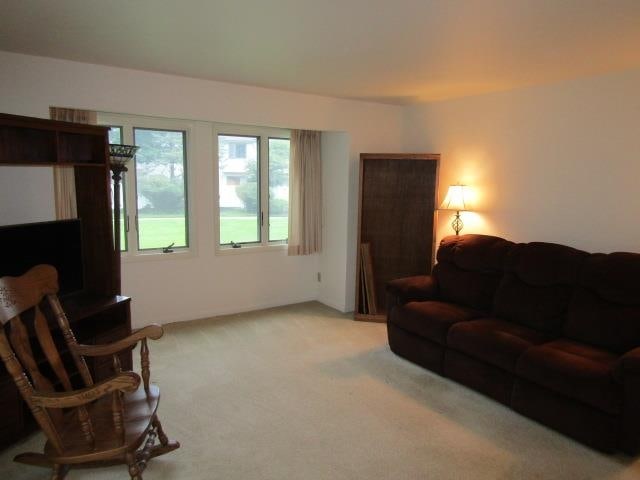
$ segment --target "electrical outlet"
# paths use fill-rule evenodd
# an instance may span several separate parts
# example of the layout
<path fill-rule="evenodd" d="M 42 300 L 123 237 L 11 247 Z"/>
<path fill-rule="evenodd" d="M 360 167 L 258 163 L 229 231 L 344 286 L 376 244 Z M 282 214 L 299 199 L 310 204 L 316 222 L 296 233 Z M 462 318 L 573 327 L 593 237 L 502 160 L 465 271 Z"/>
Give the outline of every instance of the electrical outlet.
<path fill-rule="evenodd" d="M 317 281 L 320 282 L 321 282 L 321 273 L 319 272 L 317 272 Z"/>

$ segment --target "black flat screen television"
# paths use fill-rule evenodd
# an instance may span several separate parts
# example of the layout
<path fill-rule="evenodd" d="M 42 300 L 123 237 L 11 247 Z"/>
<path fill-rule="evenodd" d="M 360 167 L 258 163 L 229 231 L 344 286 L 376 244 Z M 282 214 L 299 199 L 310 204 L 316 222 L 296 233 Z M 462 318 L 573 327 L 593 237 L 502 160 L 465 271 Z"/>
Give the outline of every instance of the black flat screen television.
<path fill-rule="evenodd" d="M 60 290 L 58 295 L 63 296 L 83 290 L 83 260 L 81 223 L 80 219 L 0 226 L 0 276 L 17 276 L 21 275 L 34 266 L 40 264 L 48 264 L 54 266 L 58 272 Z"/>

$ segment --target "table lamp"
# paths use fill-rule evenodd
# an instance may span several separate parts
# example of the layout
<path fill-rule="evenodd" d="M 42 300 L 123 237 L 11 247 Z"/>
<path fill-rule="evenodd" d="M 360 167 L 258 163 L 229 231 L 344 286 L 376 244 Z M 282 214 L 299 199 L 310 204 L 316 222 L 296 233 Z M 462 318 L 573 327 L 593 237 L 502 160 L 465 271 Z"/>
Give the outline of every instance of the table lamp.
<path fill-rule="evenodd" d="M 458 184 L 449 186 L 448 191 L 444 200 L 440 206 L 439 210 L 449 210 L 456 211 L 455 217 L 451 224 L 451 225 L 457 236 L 463 227 L 463 223 L 460 217 L 460 211 L 468 211 L 471 209 L 469 203 L 470 190 L 468 186 Z"/>

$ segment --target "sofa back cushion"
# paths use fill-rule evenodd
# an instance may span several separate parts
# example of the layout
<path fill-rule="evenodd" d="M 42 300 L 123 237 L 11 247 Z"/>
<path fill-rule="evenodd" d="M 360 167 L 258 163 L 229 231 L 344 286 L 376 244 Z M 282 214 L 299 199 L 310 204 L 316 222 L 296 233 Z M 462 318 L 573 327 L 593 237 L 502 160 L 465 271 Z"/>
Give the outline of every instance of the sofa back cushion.
<path fill-rule="evenodd" d="M 579 285 L 570 303 L 567 321 L 563 333 L 569 338 L 580 341 L 618 353 L 622 353 L 640 345 L 640 254 L 619 252 L 608 254 L 593 254 L 588 257 L 579 278 Z"/>
<path fill-rule="evenodd" d="M 550 243 L 535 242 L 515 245 L 510 251 L 505 263 L 505 274 L 496 292 L 494 303 L 494 314 L 500 318 L 521 324 L 549 334 L 558 334 L 566 320 L 569 302 L 581 269 L 588 254 L 570 247 Z"/>
<path fill-rule="evenodd" d="M 490 311 L 496 288 L 502 277 L 505 257 L 514 243 L 498 237 L 483 235 L 463 235 L 461 236 L 450 236 L 443 239 L 437 253 L 437 263 L 433 270 L 433 274 L 437 281 L 440 299 L 484 311 Z"/>

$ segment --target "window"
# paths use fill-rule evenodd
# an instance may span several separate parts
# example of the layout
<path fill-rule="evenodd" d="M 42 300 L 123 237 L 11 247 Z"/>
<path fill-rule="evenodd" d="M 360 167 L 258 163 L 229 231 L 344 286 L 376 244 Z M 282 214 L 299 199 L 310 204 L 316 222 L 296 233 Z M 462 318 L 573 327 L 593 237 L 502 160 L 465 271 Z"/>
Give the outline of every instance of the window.
<path fill-rule="evenodd" d="M 118 144 L 122 144 L 122 127 L 120 126 L 111 126 L 108 135 L 109 139 L 109 143 Z"/>
<path fill-rule="evenodd" d="M 160 130 L 134 127 L 134 143 L 140 147 L 136 155 L 137 224 L 138 246 L 139 250 L 188 247 L 187 209 L 185 175 L 186 156 L 185 141 L 186 131 Z"/>
<path fill-rule="evenodd" d="M 219 159 L 219 173 L 220 243 L 225 244 L 257 243 L 261 241 L 261 220 L 260 211 L 258 207 L 260 190 L 259 185 L 259 163 L 258 159 L 259 143 L 259 137 L 243 137 L 228 135 L 218 135 Z M 239 180 L 239 185 L 229 185 L 222 180 L 229 174 L 234 174 Z M 243 145 L 244 157 L 238 157 L 237 145 Z"/>
<path fill-rule="evenodd" d="M 222 133 L 217 133 L 218 157 L 218 181 L 219 245 L 224 248 L 247 246 L 263 246 L 286 243 L 288 236 L 289 154 L 289 140 L 287 131 L 272 129 L 256 129 L 240 127 L 229 127 Z"/>
<path fill-rule="evenodd" d="M 161 253 L 189 247 L 189 231 L 187 150 L 189 125 L 185 122 L 118 115 L 99 114 L 99 122 L 103 124 L 116 124 L 121 126 L 110 126 L 109 143 L 135 144 L 140 147 L 134 161 L 127 165 L 128 170 L 125 174 L 121 186 L 121 249 L 131 254 L 142 253 Z"/>

